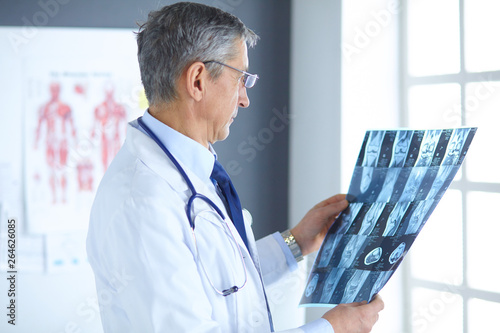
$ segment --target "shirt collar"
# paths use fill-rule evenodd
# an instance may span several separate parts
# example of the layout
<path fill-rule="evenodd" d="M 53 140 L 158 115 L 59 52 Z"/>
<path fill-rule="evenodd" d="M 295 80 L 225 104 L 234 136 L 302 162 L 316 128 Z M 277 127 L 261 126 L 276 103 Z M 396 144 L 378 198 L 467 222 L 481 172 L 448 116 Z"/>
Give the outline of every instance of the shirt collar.
<path fill-rule="evenodd" d="M 142 118 L 144 122 L 170 152 L 182 165 L 190 170 L 202 180 L 205 181 L 209 180 L 215 163 L 216 155 L 213 148 L 209 143 L 209 149 L 208 149 L 199 143 L 175 130 L 155 118 L 154 118 L 147 109 Z"/>

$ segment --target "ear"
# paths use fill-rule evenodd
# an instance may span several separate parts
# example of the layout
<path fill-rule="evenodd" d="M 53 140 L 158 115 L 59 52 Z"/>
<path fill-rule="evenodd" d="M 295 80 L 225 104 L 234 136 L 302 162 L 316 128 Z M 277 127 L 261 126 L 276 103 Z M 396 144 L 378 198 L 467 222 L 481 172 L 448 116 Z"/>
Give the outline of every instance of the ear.
<path fill-rule="evenodd" d="M 196 62 L 191 65 L 187 68 L 185 76 L 186 80 L 186 87 L 188 95 L 196 101 L 198 102 L 202 99 L 206 92 L 206 85 L 208 78 L 208 72 L 205 66 L 202 62 Z"/>

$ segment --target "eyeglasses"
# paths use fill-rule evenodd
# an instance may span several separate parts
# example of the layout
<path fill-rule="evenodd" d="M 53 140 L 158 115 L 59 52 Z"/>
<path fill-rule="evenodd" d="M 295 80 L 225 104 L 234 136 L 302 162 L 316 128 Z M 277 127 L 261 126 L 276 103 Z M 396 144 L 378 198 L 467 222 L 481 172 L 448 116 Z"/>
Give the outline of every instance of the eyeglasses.
<path fill-rule="evenodd" d="M 220 65 L 222 65 L 237 71 L 243 74 L 244 75 L 243 80 L 244 86 L 247 88 L 252 88 L 260 77 L 256 74 L 251 74 L 247 72 L 228 65 L 221 62 L 216 61 L 212 60 L 214 61 L 207 61 L 203 62 L 204 64 L 211 63 L 216 63 Z"/>

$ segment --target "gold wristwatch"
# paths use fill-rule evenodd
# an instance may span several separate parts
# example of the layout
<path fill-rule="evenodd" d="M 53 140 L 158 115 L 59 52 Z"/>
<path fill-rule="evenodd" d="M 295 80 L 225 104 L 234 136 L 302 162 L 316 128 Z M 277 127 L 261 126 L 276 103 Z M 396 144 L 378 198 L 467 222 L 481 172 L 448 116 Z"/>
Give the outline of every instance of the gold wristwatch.
<path fill-rule="evenodd" d="M 299 246 L 296 241 L 294 236 L 291 232 L 290 230 L 287 230 L 283 232 L 282 231 L 281 235 L 294 256 L 294 257 L 298 263 L 299 262 L 304 259 L 303 258 L 302 252 Z"/>

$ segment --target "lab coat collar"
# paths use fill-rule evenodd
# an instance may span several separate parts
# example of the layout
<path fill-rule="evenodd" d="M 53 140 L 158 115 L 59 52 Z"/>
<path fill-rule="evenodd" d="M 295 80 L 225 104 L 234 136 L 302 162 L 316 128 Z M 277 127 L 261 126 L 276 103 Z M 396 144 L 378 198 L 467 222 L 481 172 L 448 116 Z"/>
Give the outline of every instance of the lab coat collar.
<path fill-rule="evenodd" d="M 143 163 L 153 171 L 169 183 L 176 191 L 181 192 L 189 190 L 188 186 L 179 172 L 176 172 L 175 166 L 173 163 L 158 145 L 146 134 L 141 131 L 137 119 L 128 124 L 125 143 L 125 147 Z"/>
<path fill-rule="evenodd" d="M 215 152 L 210 144 L 209 149 L 208 149 L 199 143 L 172 128 L 155 118 L 146 110 L 142 118 L 144 122 L 176 159 L 195 174 L 203 181 L 208 183 L 214 166 L 215 156 Z"/>
<path fill-rule="evenodd" d="M 191 195 L 190 190 L 186 182 L 167 155 L 163 151 L 149 136 L 141 131 L 137 119 L 128 124 L 125 145 L 129 151 L 139 159 L 143 163 L 167 182 L 176 192 L 188 192 L 187 196 Z M 214 186 L 211 182 L 208 184 L 203 181 L 180 161 L 178 161 L 190 179 L 197 192 L 205 195 L 219 207 L 224 207 L 223 203 L 215 191 L 215 187 L 211 189 L 207 186 Z M 228 222 L 233 230 L 233 233 L 243 251 L 249 254 L 249 250 L 245 245 L 227 214 L 225 214 Z M 248 230 L 252 226 L 246 224 L 247 237 L 254 237 Z M 255 256 L 254 250 L 251 257 Z"/>
<path fill-rule="evenodd" d="M 176 191 L 180 192 L 189 191 L 189 187 L 184 179 L 168 156 L 164 152 L 160 146 L 141 129 L 137 119 L 129 123 L 127 130 L 127 134 L 125 144 L 133 154 L 137 156 L 143 163 L 168 182 Z M 208 197 L 214 202 L 218 202 L 219 198 L 215 191 L 215 188 L 211 190 L 208 186 L 214 186 L 209 177 L 211 173 L 212 169 L 206 179 L 200 179 L 199 175 L 194 172 L 181 160 L 177 160 L 191 181 L 197 192 L 202 193 Z M 203 147 L 203 151 L 211 155 L 213 160 L 216 157 Z"/>

